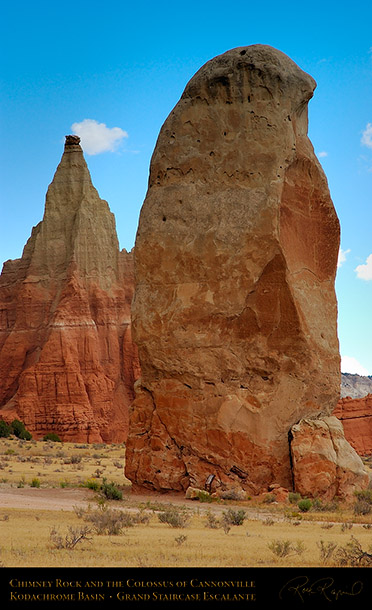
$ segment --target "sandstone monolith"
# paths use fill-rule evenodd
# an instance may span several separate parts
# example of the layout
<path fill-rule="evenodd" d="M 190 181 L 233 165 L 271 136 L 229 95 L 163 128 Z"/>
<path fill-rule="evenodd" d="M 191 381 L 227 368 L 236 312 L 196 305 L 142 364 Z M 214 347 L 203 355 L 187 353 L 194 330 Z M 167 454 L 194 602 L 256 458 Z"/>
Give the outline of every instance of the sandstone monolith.
<path fill-rule="evenodd" d="M 253 494 L 276 484 L 291 489 L 292 477 L 288 435 L 292 426 L 304 417 L 332 413 L 340 394 L 340 363 L 336 326 L 337 310 L 334 283 L 339 245 L 339 223 L 331 200 L 326 179 L 307 134 L 307 105 L 315 88 L 315 81 L 284 54 L 264 44 L 230 50 L 206 63 L 189 82 L 181 98 L 162 127 L 151 162 L 148 191 L 141 212 L 135 247 L 135 294 L 132 311 L 134 338 L 138 346 L 142 373 L 130 413 L 126 474 L 134 483 L 159 490 L 182 490 L 190 486 L 203 488 L 208 475 L 214 475 L 212 489 L 239 486 Z"/>
<path fill-rule="evenodd" d="M 0 281 L 0 416 L 8 421 L 14 418 L 22 420 L 36 439 L 48 432 L 55 432 L 64 440 L 83 442 L 120 442 L 126 439 L 128 424 L 128 406 L 134 397 L 133 384 L 139 373 L 136 349 L 131 339 L 130 308 L 134 286 L 132 253 L 119 250 L 114 217 L 105 201 L 101 200 L 93 185 L 77 136 L 67 136 L 63 155 L 47 194 L 43 220 L 34 228 L 20 259 L 5 262 Z"/>

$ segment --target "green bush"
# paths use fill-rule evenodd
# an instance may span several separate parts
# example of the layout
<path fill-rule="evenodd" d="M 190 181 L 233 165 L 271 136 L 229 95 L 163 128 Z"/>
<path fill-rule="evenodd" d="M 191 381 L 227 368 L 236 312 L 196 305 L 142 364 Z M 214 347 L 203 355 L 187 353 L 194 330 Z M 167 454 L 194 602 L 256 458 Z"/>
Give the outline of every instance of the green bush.
<path fill-rule="evenodd" d="M 9 425 L 3 420 L 0 420 L 0 437 L 4 437 L 5 438 L 9 437 L 11 433 L 11 429 Z"/>
<path fill-rule="evenodd" d="M 51 432 L 44 435 L 44 436 L 42 440 L 44 441 L 61 442 L 62 442 L 60 438 L 56 433 Z"/>
<path fill-rule="evenodd" d="M 107 499 L 118 500 L 122 500 L 123 495 L 122 493 L 115 484 L 114 482 L 109 483 L 108 484 L 106 479 L 104 477 L 103 480 L 101 487 L 101 492 Z"/>
<path fill-rule="evenodd" d="M 18 438 L 24 440 L 31 440 L 32 436 L 30 432 L 26 429 L 24 423 L 19 420 L 15 419 L 10 425 L 11 429 L 11 432 Z"/>
<path fill-rule="evenodd" d="M 301 500 L 298 503 L 298 507 L 301 512 L 307 512 L 311 509 L 312 505 L 312 503 L 310 499 L 306 498 Z"/>
<path fill-rule="evenodd" d="M 213 498 L 212 498 L 210 493 L 204 490 L 199 490 L 198 493 L 198 497 L 199 501 L 203 503 L 204 502 L 209 503 L 213 502 Z"/>
<path fill-rule="evenodd" d="M 85 481 L 82 486 L 92 490 L 94 491 L 98 491 L 99 490 L 101 486 L 99 482 L 95 479 L 89 479 Z"/>
<path fill-rule="evenodd" d="M 39 479 L 35 477 L 36 478 L 33 478 L 30 484 L 30 486 L 36 488 L 40 488 L 40 484 L 41 484 Z"/>

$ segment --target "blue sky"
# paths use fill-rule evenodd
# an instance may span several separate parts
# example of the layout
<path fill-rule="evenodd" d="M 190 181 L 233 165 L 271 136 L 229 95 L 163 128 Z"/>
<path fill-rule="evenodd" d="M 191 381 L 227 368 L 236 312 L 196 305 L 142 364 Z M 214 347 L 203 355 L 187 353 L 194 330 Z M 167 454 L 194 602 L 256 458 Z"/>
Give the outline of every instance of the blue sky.
<path fill-rule="evenodd" d="M 309 135 L 327 176 L 331 193 L 342 227 L 342 263 L 338 271 L 336 285 L 339 308 L 339 337 L 344 371 L 372 374 L 372 327 L 371 323 L 372 283 L 372 174 L 372 10 L 371 2 L 273 2 L 257 3 L 229 1 L 146 2 L 66 0 L 62 3 L 16 1 L 3 4 L 0 28 L 1 61 L 0 161 L 0 262 L 20 256 L 33 227 L 42 219 L 46 191 L 61 157 L 65 135 L 79 130 L 90 136 L 85 147 L 85 154 L 94 184 L 115 215 L 121 248 L 131 249 L 134 244 L 139 212 L 146 192 L 150 160 L 161 125 L 179 98 L 188 80 L 209 59 L 234 47 L 260 43 L 277 47 L 317 80 L 318 86 L 309 105 Z"/>

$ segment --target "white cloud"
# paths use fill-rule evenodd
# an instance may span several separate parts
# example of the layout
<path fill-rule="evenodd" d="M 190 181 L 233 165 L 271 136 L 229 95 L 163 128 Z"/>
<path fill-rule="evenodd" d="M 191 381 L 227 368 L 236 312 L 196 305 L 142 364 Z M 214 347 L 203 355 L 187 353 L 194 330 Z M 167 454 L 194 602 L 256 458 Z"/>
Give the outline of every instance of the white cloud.
<path fill-rule="evenodd" d="M 338 257 L 337 268 L 340 268 L 345 261 L 346 261 L 346 257 L 348 253 L 350 253 L 351 250 L 350 249 L 344 250 L 341 248 L 340 247 Z"/>
<path fill-rule="evenodd" d="M 369 148 L 372 148 L 372 123 L 367 123 L 367 125 L 365 129 L 362 134 L 361 143 L 365 146 Z"/>
<path fill-rule="evenodd" d="M 104 124 L 92 119 L 84 119 L 82 122 L 73 124 L 71 128 L 74 134 L 79 136 L 81 139 L 81 145 L 84 151 L 90 155 L 96 155 L 107 151 L 112 152 L 116 150 L 123 139 L 128 137 L 128 133 L 120 128 L 118 127 L 109 128 Z"/>
<path fill-rule="evenodd" d="M 369 374 L 368 370 L 364 367 L 353 357 L 345 356 L 341 356 L 341 372 L 346 373 L 356 374 L 364 376 L 368 376 Z"/>
<path fill-rule="evenodd" d="M 317 153 L 317 155 L 319 158 L 323 158 L 328 156 L 328 152 L 324 151 L 320 151 L 322 152 Z"/>
<path fill-rule="evenodd" d="M 372 254 L 370 254 L 367 258 L 366 263 L 362 265 L 357 266 L 355 270 L 356 273 L 358 278 L 361 279 L 368 281 L 372 280 Z"/>

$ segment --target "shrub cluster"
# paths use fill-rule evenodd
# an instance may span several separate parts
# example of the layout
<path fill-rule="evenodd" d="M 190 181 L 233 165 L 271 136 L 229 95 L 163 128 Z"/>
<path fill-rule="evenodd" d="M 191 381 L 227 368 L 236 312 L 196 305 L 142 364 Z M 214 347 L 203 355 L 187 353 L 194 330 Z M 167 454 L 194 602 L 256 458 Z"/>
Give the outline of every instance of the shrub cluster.
<path fill-rule="evenodd" d="M 4 420 L 0 420 L 0 437 L 8 437 L 13 434 L 18 438 L 22 440 L 31 440 L 32 436 L 30 432 L 26 429 L 24 423 L 19 420 L 15 419 L 10 423 L 12 424 L 7 424 Z"/>
<path fill-rule="evenodd" d="M 116 500 L 122 500 L 123 496 L 122 491 L 118 488 L 114 482 L 108 483 L 106 478 L 103 478 L 101 484 L 97 479 L 93 478 L 85 481 L 84 485 L 82 486 L 93 490 L 100 493 L 105 499 Z"/>
<path fill-rule="evenodd" d="M 174 507 L 171 507 L 162 511 L 158 514 L 158 518 L 161 523 L 165 523 L 169 525 L 174 528 L 185 528 L 189 520 L 189 515 L 183 510 L 178 510 Z"/>
<path fill-rule="evenodd" d="M 90 541 L 91 539 L 87 537 L 90 532 L 89 527 L 75 528 L 70 526 L 67 533 L 64 538 L 54 526 L 50 532 L 50 540 L 54 548 L 59 549 L 74 549 L 77 544 L 85 540 Z"/>
<path fill-rule="evenodd" d="M 337 564 L 343 567 L 350 566 L 356 566 L 360 567 L 365 566 L 372 566 L 372 550 L 371 548 L 367 551 L 363 549 L 360 542 L 352 535 L 350 541 L 344 547 L 340 547 L 337 552 Z"/>
<path fill-rule="evenodd" d="M 311 509 L 312 505 L 311 499 L 305 498 L 301 500 L 299 500 L 297 505 L 300 511 L 303 512 L 307 512 Z"/>
<path fill-rule="evenodd" d="M 295 544 L 288 540 L 274 540 L 268 544 L 268 548 L 278 557 L 285 557 L 292 554 L 302 555 L 306 549 L 302 541 L 299 541 Z"/>
<path fill-rule="evenodd" d="M 124 528 L 132 527 L 138 524 L 148 524 L 150 518 L 148 514 L 142 512 L 136 513 L 131 513 L 128 511 L 124 511 L 111 509 L 104 505 L 99 505 L 98 510 L 86 510 L 81 507 L 74 507 L 75 512 L 78 517 L 91 524 L 98 535 L 117 535 L 121 533 Z"/>
<path fill-rule="evenodd" d="M 101 487 L 101 492 L 106 499 L 118 500 L 122 500 L 123 496 L 122 491 L 116 486 L 114 482 L 108 483 L 105 477 L 103 479 Z"/>
<path fill-rule="evenodd" d="M 363 490 L 357 491 L 355 493 L 356 501 L 354 505 L 354 514 L 359 515 L 366 515 L 372 513 L 372 489 L 367 489 Z"/>
<path fill-rule="evenodd" d="M 235 510 L 230 508 L 226 511 L 223 511 L 222 520 L 224 522 L 232 526 L 241 526 L 246 518 L 246 511 L 242 509 Z"/>
<path fill-rule="evenodd" d="M 44 436 L 42 440 L 44 441 L 61 442 L 62 442 L 60 438 L 56 433 L 51 432 L 44 435 Z"/>
<path fill-rule="evenodd" d="M 207 512 L 206 517 L 205 527 L 213 529 L 222 528 L 226 534 L 228 534 L 232 526 L 242 526 L 246 518 L 246 513 L 243 509 L 239 509 L 235 510 L 230 507 L 227 511 L 223 511 L 221 520 L 217 519 L 215 515 L 210 511 Z"/>

